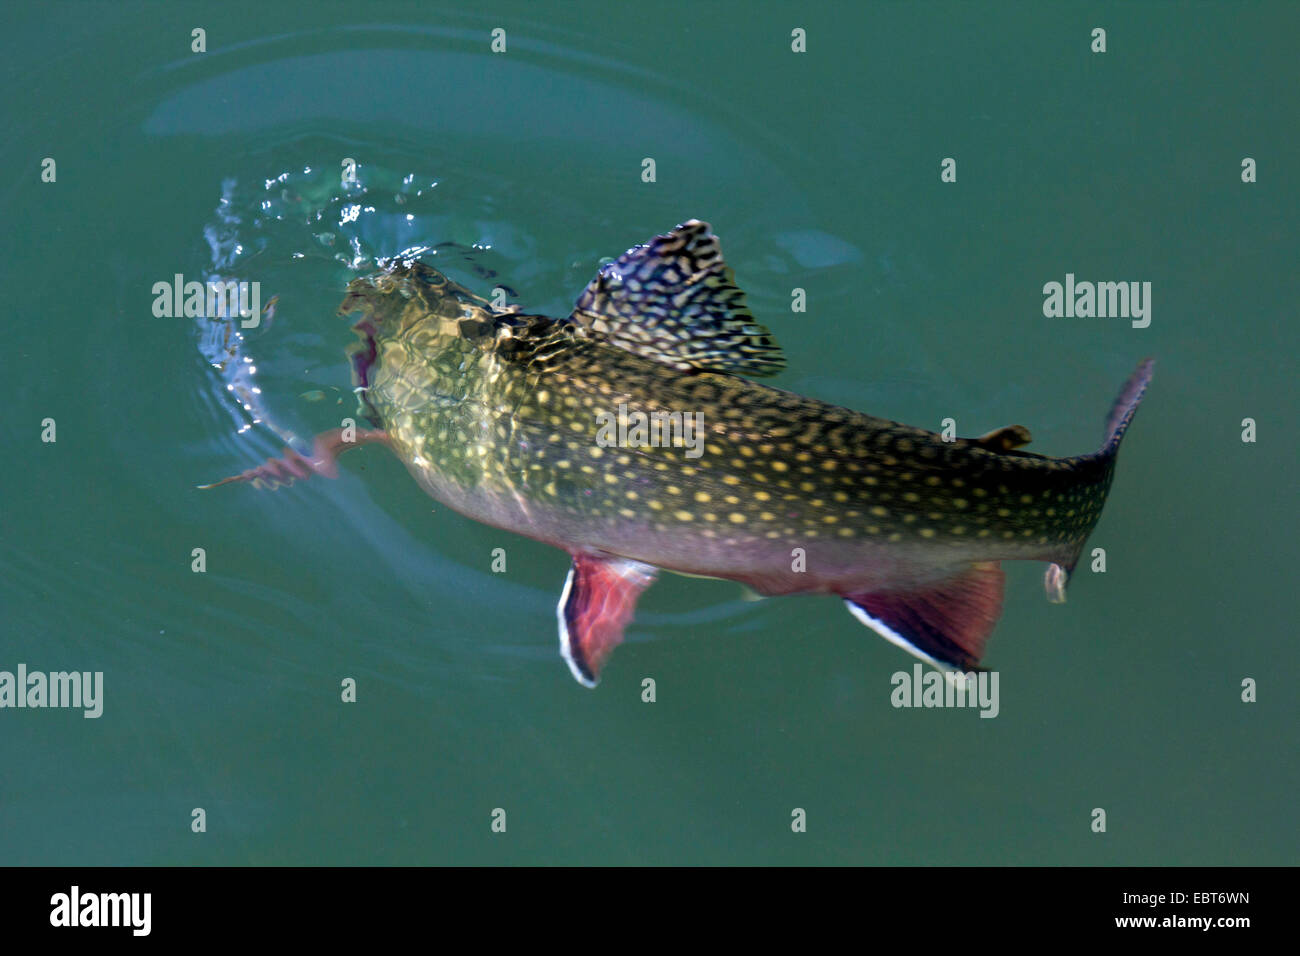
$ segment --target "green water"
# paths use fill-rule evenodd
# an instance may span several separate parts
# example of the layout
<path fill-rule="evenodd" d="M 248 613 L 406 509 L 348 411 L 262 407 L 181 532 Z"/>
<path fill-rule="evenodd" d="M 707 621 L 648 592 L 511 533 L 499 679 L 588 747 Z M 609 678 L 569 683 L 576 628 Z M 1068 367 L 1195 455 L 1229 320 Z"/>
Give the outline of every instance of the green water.
<path fill-rule="evenodd" d="M 1295 5 L 854 5 L 796 6 L 504 4 L 474 16 L 435 6 L 230 4 L 27 5 L 7 12 L 3 156 L 6 415 L 0 541 L 0 669 L 103 671 L 103 716 L 71 710 L 0 710 L 0 864 L 545 863 L 1291 864 L 1296 862 L 1295 445 L 1297 86 Z M 559 551 L 468 521 L 429 499 L 382 448 L 355 451 L 336 482 L 317 480 L 274 493 L 194 486 L 246 468 L 352 412 L 345 323 L 333 317 L 345 283 L 375 256 L 450 241 L 450 272 L 485 294 L 502 283 L 529 309 L 562 314 L 604 258 L 692 216 L 711 221 L 755 313 L 776 333 L 790 360 L 779 386 L 935 430 L 950 416 L 964 435 L 1024 422 L 1042 454 L 1091 451 L 1113 396 L 1140 357 L 1157 357 L 1156 379 L 1126 442 L 1109 504 L 1090 546 L 1106 549 L 1106 573 L 1081 568 L 1063 608 L 1044 601 L 1040 566 L 1009 566 L 1005 609 L 985 662 L 1000 673 L 1000 714 L 893 708 L 890 677 L 913 660 L 858 624 L 830 597 L 747 601 L 734 584 L 666 575 L 649 593 L 597 691 L 578 687 L 557 655 L 554 608 L 569 562 Z M 213 368 L 212 323 L 153 315 L 153 284 L 220 273 L 259 283 L 276 312 Z M 1149 328 L 1120 319 L 1044 318 L 1042 286 L 1066 277 L 1153 283 Z M 358 160 L 358 193 L 340 191 L 342 159 Z M 1089 52 L 1092 27 L 1107 28 L 1107 52 Z M 205 28 L 208 53 L 190 52 L 192 28 Z M 1257 160 L 1258 183 L 1241 182 L 1242 158 Z M 807 53 L 791 52 L 792 28 L 807 30 Z M 940 182 L 943 158 L 957 160 L 957 182 Z M 506 30 L 506 53 L 490 52 L 493 28 Z M 357 681 L 357 702 L 341 702 L 342 679 Z M 807 312 L 790 311 L 793 288 L 806 290 Z M 1241 702 L 1244 679 L 1258 682 L 1257 703 Z M 1243 418 L 1257 421 L 1257 442 L 1241 441 Z M 56 182 L 41 182 L 43 158 L 56 160 Z"/>

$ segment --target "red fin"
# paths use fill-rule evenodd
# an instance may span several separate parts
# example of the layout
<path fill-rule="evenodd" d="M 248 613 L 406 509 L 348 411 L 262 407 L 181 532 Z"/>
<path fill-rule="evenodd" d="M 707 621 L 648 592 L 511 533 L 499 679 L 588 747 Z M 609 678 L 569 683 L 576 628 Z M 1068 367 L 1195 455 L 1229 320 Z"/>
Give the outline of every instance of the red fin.
<path fill-rule="evenodd" d="M 1000 616 L 1005 575 L 997 562 L 981 562 L 956 575 L 919 589 L 844 595 L 853 615 L 889 640 L 921 658 L 942 667 L 967 671 L 977 668 L 988 637 Z"/>
<path fill-rule="evenodd" d="M 624 558 L 576 554 L 557 609 L 561 652 L 575 678 L 585 686 L 594 687 L 598 681 L 601 667 L 614 648 L 622 641 L 624 628 L 632 618 L 639 595 L 656 579 L 657 568 Z"/>
<path fill-rule="evenodd" d="M 277 489 L 314 474 L 320 474 L 330 478 L 337 477 L 337 457 L 349 449 L 370 443 L 388 443 L 388 434 L 380 430 L 352 429 L 352 440 L 345 440 L 345 429 L 340 428 L 320 433 L 314 438 L 311 456 L 304 456 L 292 448 L 286 448 L 282 458 L 268 459 L 265 464 L 210 484 L 200 485 L 199 489 L 207 489 L 233 482 L 251 482 L 255 487 Z"/>

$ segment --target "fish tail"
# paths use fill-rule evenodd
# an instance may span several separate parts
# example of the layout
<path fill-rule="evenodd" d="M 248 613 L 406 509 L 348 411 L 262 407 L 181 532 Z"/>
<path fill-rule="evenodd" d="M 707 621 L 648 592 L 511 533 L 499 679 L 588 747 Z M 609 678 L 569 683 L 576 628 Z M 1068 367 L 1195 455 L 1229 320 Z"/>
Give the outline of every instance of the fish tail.
<path fill-rule="evenodd" d="M 1105 439 L 1098 454 L 1113 459 L 1116 455 L 1124 434 L 1131 423 L 1152 377 L 1154 359 L 1149 358 L 1142 361 L 1124 385 L 1107 418 Z"/>
<path fill-rule="evenodd" d="M 1095 483 L 1100 497 L 1093 526 L 1099 517 L 1112 481 L 1119 448 L 1123 438 L 1134 417 L 1152 377 L 1154 360 L 1149 358 L 1142 361 L 1126 382 L 1107 416 L 1103 443 L 1097 452 L 1077 460 L 1085 472 L 1092 471 L 1091 481 Z M 1063 604 L 1068 583 L 1093 527 L 1089 527 L 1083 537 L 1074 541 L 1050 563 L 1045 578 L 1045 588 L 1049 601 Z"/>

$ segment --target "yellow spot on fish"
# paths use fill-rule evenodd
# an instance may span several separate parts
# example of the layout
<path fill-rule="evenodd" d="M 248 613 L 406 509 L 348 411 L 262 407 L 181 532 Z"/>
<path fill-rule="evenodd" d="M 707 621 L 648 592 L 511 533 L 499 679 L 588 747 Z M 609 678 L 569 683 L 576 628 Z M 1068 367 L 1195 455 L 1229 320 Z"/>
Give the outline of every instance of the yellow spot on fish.
<path fill-rule="evenodd" d="M 934 538 L 936 533 L 934 529 L 928 528 L 924 528 L 919 531 L 921 536 L 927 538 Z"/>
<path fill-rule="evenodd" d="M 694 520 L 693 514 L 684 510 L 678 510 L 674 512 L 674 517 L 683 522 L 689 522 Z"/>
<path fill-rule="evenodd" d="M 735 524 L 743 524 L 746 520 L 746 516 L 738 512 L 734 512 L 728 515 L 728 520 Z"/>
<path fill-rule="evenodd" d="M 696 493 L 694 497 L 697 502 L 704 503 L 710 501 L 710 495 L 706 492 L 701 491 Z"/>
<path fill-rule="evenodd" d="M 788 470 L 788 465 L 782 461 L 776 460 L 771 463 L 771 466 L 774 471 L 780 472 L 784 472 Z"/>

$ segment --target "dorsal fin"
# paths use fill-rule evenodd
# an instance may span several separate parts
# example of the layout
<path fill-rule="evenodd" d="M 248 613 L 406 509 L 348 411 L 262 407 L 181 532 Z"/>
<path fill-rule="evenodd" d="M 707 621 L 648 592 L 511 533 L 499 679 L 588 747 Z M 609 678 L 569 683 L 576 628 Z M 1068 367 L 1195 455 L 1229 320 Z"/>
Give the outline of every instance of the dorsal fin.
<path fill-rule="evenodd" d="M 579 298 L 571 318 L 591 336 L 681 370 L 694 369 L 757 376 L 773 375 L 785 366 L 784 355 L 767 328 L 757 323 L 745 303 L 744 293 L 734 284 L 734 275 L 723 259 L 719 244 L 708 223 L 690 219 L 670 232 L 635 247 L 601 269 Z"/>

